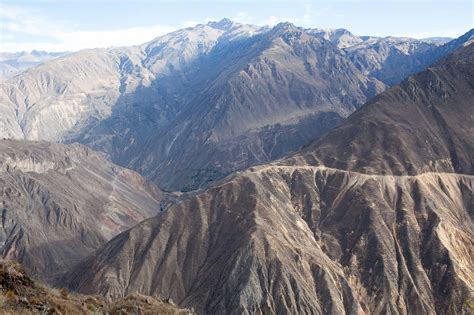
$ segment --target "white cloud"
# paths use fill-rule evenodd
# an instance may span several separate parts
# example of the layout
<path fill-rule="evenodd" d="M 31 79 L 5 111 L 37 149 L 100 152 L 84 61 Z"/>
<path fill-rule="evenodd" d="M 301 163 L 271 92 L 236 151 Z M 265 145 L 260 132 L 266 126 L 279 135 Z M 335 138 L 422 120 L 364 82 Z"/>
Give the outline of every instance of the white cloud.
<path fill-rule="evenodd" d="M 289 22 L 296 25 L 300 26 L 301 19 L 299 18 L 286 17 L 282 17 L 270 16 L 270 17 L 264 20 L 259 23 L 261 25 L 270 26 L 274 26 L 279 23 L 284 22 Z"/>
<path fill-rule="evenodd" d="M 57 23 L 52 23 L 48 20 L 40 17 L 34 16 L 30 13 L 20 7 L 3 4 L 0 7 L 0 17 L 2 34 L 6 31 L 17 32 L 32 35 L 43 35 L 45 31 L 54 30 L 61 26 Z"/>
<path fill-rule="evenodd" d="M 140 44 L 149 41 L 158 36 L 166 34 L 175 30 L 175 28 L 173 27 L 158 25 L 154 25 L 152 26 L 140 27 L 103 31 L 85 31 L 63 32 L 57 32 L 53 35 L 59 39 L 62 45 L 68 47 L 72 47 L 73 50 L 77 50 L 86 47 L 92 48 L 93 47 L 128 46 Z"/>
<path fill-rule="evenodd" d="M 271 16 L 261 22 L 259 24 L 267 26 L 273 26 L 281 22 L 281 18 L 277 18 L 276 16 Z"/>
<path fill-rule="evenodd" d="M 175 30 L 177 27 L 162 25 L 141 26 L 122 29 L 100 30 L 81 30 L 79 25 L 74 25 L 68 21 L 51 21 L 41 16 L 37 16 L 18 6 L 2 4 L 0 10 L 1 35 L 0 50 L 12 52 L 25 50 L 68 51 L 74 51 L 89 48 L 101 48 L 105 47 L 138 45 Z M 258 20 L 246 11 L 241 11 L 230 18 L 234 21 L 241 23 L 273 26 L 279 23 L 288 21 L 297 25 L 306 26 L 310 24 L 315 13 L 310 5 L 306 5 L 304 14 L 299 17 L 281 17 L 271 16 L 266 19 Z M 221 18 L 207 17 L 201 20 L 188 20 L 176 26 L 185 27 L 192 27 L 198 24 L 205 24 L 211 21 L 217 21 Z"/>
<path fill-rule="evenodd" d="M 244 24 L 251 24 L 254 22 L 254 18 L 246 12 L 242 11 L 243 12 L 238 12 L 235 16 L 231 18 L 233 21 Z"/>
<path fill-rule="evenodd" d="M 8 51 L 10 52 L 36 49 L 50 51 L 74 51 L 89 48 L 96 48 L 116 46 L 127 46 L 140 44 L 149 41 L 158 36 L 174 31 L 177 28 L 164 25 L 156 25 L 135 27 L 123 29 L 102 30 L 94 31 L 84 31 L 69 29 L 64 21 L 53 23 L 43 18 L 34 16 L 22 9 L 14 6 L 2 5 L 0 8 L 1 30 L 2 40 L 0 43 L 0 51 Z M 40 38 L 46 38 L 49 40 L 35 41 L 20 40 L 20 38 L 30 38 L 33 36 Z"/>
<path fill-rule="evenodd" d="M 314 12 L 311 4 L 306 4 L 304 14 L 300 17 L 281 17 L 271 16 L 266 19 L 259 22 L 258 24 L 260 25 L 273 26 L 279 23 L 284 22 L 289 22 L 294 24 L 298 26 L 310 27 L 313 21 L 313 16 L 319 16 L 321 12 Z"/>
<path fill-rule="evenodd" d="M 186 28 L 191 27 L 193 27 L 199 24 L 206 24 L 209 22 L 214 21 L 218 21 L 219 19 L 217 18 L 207 17 L 202 20 L 189 20 L 185 21 L 182 23 L 182 27 Z"/>
<path fill-rule="evenodd" d="M 166 26 L 154 25 L 155 26 L 138 27 L 105 31 L 57 31 L 47 35 L 54 38 L 55 42 L 22 42 L 8 41 L 1 44 L 0 51 L 28 51 L 33 49 L 51 51 L 75 51 L 88 48 L 99 48 L 116 46 L 130 46 L 140 44 L 149 41 L 158 36 L 166 34 L 175 30 L 175 28 Z"/>
<path fill-rule="evenodd" d="M 463 34 L 453 30 L 445 30 L 443 31 L 423 32 L 412 33 L 408 33 L 399 35 L 401 37 L 406 37 L 418 39 L 434 37 L 445 37 L 456 38 L 462 35 L 464 35 Z"/>
<path fill-rule="evenodd" d="M 197 25 L 198 24 L 200 24 L 200 22 L 195 20 L 188 20 L 182 23 L 182 24 L 184 28 L 193 27 Z"/>
<path fill-rule="evenodd" d="M 13 6 L 2 4 L 0 7 L 0 17 L 9 19 L 13 19 L 17 18 L 23 14 L 24 12 L 21 8 L 14 6 Z"/>

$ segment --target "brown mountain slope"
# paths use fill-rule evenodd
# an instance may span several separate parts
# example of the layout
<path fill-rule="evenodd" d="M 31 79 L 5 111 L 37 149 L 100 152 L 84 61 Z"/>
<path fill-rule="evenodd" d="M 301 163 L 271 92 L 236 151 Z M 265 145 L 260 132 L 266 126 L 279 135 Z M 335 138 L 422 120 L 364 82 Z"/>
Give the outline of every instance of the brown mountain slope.
<path fill-rule="evenodd" d="M 470 214 L 474 178 L 460 175 L 429 174 L 412 177 L 374 176 L 316 167 L 269 166 L 255 169 L 227 180 L 225 184 L 210 189 L 131 229 L 115 238 L 90 259 L 79 265 L 67 276 L 70 288 L 87 293 L 111 294 L 118 297 L 135 292 L 168 296 L 183 306 L 192 306 L 202 313 L 239 313 L 261 311 L 281 313 L 357 313 L 362 310 L 370 314 L 383 312 L 404 313 L 450 313 L 460 311 L 473 285 L 473 273 L 471 268 L 473 231 Z"/>
<path fill-rule="evenodd" d="M 160 200 L 167 198 L 154 185 L 150 184 L 136 173 L 114 165 L 83 145 L 64 145 L 25 141 L 3 140 L 0 143 L 0 207 L 2 214 L 0 233 L 0 243 L 3 257 L 19 261 L 38 278 L 47 279 L 83 258 L 105 242 L 120 232 L 157 213 L 160 208 Z"/>
<path fill-rule="evenodd" d="M 173 206 L 167 211 L 119 235 L 64 276 L 63 281 L 75 290 L 120 296 L 136 291 L 148 294 L 159 293 L 187 306 L 194 306 L 200 313 L 272 313 L 325 314 L 329 313 L 370 314 L 451 314 L 472 312 L 474 273 L 472 267 L 474 249 L 473 206 L 474 175 L 450 172 L 465 170 L 465 163 L 457 170 L 449 152 L 440 150 L 452 144 L 459 157 L 472 151 L 469 129 L 463 119 L 472 120 L 473 108 L 470 102 L 459 102 L 472 95 L 473 86 L 467 83 L 472 78 L 474 67 L 470 66 L 473 47 L 468 47 L 438 65 L 405 81 L 422 95 L 413 102 L 403 103 L 408 97 L 395 98 L 401 103 L 393 102 L 397 90 L 404 96 L 403 84 L 383 94 L 356 114 L 345 124 L 295 157 L 267 165 L 256 167 L 229 177 L 220 183 Z M 401 132 L 399 124 L 413 132 L 393 154 L 402 161 L 419 156 L 411 175 L 396 175 L 389 156 L 377 154 L 383 147 L 369 138 L 362 142 L 363 135 L 379 137 L 390 146 L 394 138 L 387 135 L 388 131 Z M 356 158 L 373 167 L 365 174 L 350 165 L 352 156 L 338 155 L 351 138 L 359 145 Z M 431 141 L 439 157 L 446 157 L 448 161 L 430 166 L 431 156 L 426 157 L 412 138 Z M 443 130 L 438 127 L 439 117 L 422 106 L 439 108 L 439 94 L 443 96 L 442 118 L 445 123 Z M 314 165 L 319 161 L 339 161 L 349 170 Z M 378 127 L 366 130 L 364 120 L 372 121 Z M 395 109 L 409 111 L 410 115 L 401 117 Z M 341 146 L 331 145 L 331 140 L 343 142 Z M 444 88 L 423 89 L 439 84 Z M 446 93 L 455 88 L 457 93 Z M 463 117 L 456 115 L 461 109 Z"/>

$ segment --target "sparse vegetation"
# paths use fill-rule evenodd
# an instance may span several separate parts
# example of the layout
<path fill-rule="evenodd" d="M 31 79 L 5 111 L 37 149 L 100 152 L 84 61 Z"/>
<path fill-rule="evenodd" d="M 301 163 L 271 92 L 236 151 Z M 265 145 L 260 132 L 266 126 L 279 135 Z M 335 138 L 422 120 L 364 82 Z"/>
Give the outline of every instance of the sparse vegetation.
<path fill-rule="evenodd" d="M 64 288 L 62 288 L 59 290 L 61 297 L 66 299 L 67 298 L 69 293 L 68 289 Z"/>
<path fill-rule="evenodd" d="M 467 312 L 465 313 L 470 313 L 474 314 L 474 301 L 473 299 L 469 299 L 467 300 L 466 300 L 464 304 L 464 308 L 465 308 Z"/>
<path fill-rule="evenodd" d="M 77 294 L 70 292 L 67 288 L 55 289 L 49 288 L 32 280 L 26 273 L 22 266 L 17 263 L 10 261 L 0 260 L 0 314 L 118 314 L 193 314 L 193 312 L 185 309 L 181 309 L 169 303 L 164 299 L 136 294 L 128 296 L 122 299 L 108 301 L 99 296 L 85 295 Z"/>

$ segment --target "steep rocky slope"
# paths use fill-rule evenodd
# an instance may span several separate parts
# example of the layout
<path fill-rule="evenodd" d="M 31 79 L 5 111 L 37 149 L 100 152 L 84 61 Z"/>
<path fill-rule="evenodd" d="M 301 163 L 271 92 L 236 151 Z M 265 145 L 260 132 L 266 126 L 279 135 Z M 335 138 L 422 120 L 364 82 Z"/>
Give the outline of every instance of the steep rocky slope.
<path fill-rule="evenodd" d="M 404 78 L 409 75 L 420 71 L 430 65 L 430 60 L 424 60 L 419 56 L 433 49 L 437 49 L 436 45 L 419 40 L 408 38 L 384 37 L 386 38 L 371 38 L 367 40 L 351 46 L 346 49 L 351 59 L 358 68 L 366 74 L 375 77 L 386 84 L 391 85 L 398 83 Z"/>
<path fill-rule="evenodd" d="M 471 165 L 463 159 L 474 152 L 472 137 L 473 103 L 465 100 L 473 100 L 474 45 L 470 45 L 437 65 L 404 81 L 365 106 L 338 128 L 293 157 L 232 175 L 219 183 L 174 205 L 167 211 L 119 235 L 64 276 L 61 280 L 75 290 L 120 296 L 136 291 L 148 294 L 159 293 L 203 313 L 276 313 L 321 314 L 333 313 L 450 314 L 472 312 L 474 277 L 472 266 L 474 249 L 473 206 L 474 178 Z M 392 154 L 391 146 L 401 149 L 395 157 L 403 163 L 417 157 L 413 169 L 400 168 L 389 155 L 379 154 L 383 148 Z M 457 153 L 459 163 L 454 163 L 453 152 Z"/>
<path fill-rule="evenodd" d="M 83 145 L 64 145 L 12 140 L 0 140 L 0 206 L 2 217 L 0 232 L 0 246 L 2 257 L 19 261 L 36 277 L 46 280 L 82 259 L 118 233 L 159 212 L 166 204 L 168 197 L 136 173 L 114 165 Z"/>
<path fill-rule="evenodd" d="M 147 294 L 161 293 L 186 306 L 192 306 L 204 313 L 237 313 L 262 311 L 281 313 L 357 313 L 362 310 L 369 314 L 382 312 L 409 313 L 453 313 L 463 308 L 473 287 L 471 266 L 473 232 L 471 219 L 473 178 L 461 175 L 427 174 L 412 177 L 372 176 L 319 167 L 274 167 L 270 166 L 239 175 L 171 209 L 162 215 L 144 222 L 114 239 L 98 252 L 96 256 L 78 266 L 68 276 L 70 287 L 75 290 L 120 296 L 137 291 Z"/>
<path fill-rule="evenodd" d="M 389 46 L 397 46 L 398 49 L 402 48 L 403 51 L 407 54 L 412 54 L 418 52 L 419 47 L 422 51 L 427 47 L 424 43 L 429 44 L 430 47 L 440 46 L 444 45 L 453 40 L 453 38 L 445 37 L 432 37 L 420 39 L 415 39 L 404 37 L 393 37 L 359 36 L 352 33 L 348 30 L 343 28 L 337 29 L 331 29 L 312 28 L 305 30 L 308 32 L 321 37 L 332 42 L 334 44 L 340 48 L 344 49 L 360 45 L 368 47 L 377 42 L 380 43 L 384 43 Z M 412 47 L 409 49 L 405 48 Z"/>

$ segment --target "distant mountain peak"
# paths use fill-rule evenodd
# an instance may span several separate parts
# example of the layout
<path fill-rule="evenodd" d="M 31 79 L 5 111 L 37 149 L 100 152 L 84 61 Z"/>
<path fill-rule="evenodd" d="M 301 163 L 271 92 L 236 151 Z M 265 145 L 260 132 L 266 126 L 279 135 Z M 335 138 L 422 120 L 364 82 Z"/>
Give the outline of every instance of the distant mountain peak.
<path fill-rule="evenodd" d="M 445 44 L 454 39 L 450 37 L 428 37 L 426 38 L 419 39 L 422 41 L 427 43 L 434 44 L 440 46 Z"/>
<path fill-rule="evenodd" d="M 289 22 L 281 22 L 272 28 L 271 32 L 272 32 L 273 36 L 280 37 L 282 36 L 286 38 L 288 36 L 292 37 L 293 38 L 295 34 L 299 37 L 303 31 L 302 29 Z"/>
<path fill-rule="evenodd" d="M 353 46 L 363 41 L 361 37 L 355 35 L 346 29 L 342 28 L 334 29 L 329 29 L 316 28 L 312 29 L 308 29 L 307 31 L 312 34 L 322 38 L 331 42 L 340 48 L 345 48 Z"/>
<path fill-rule="evenodd" d="M 224 30 L 228 30 L 235 26 L 236 23 L 231 20 L 227 18 L 224 18 L 219 21 L 212 21 L 207 24 L 209 26 L 213 28 Z"/>
<path fill-rule="evenodd" d="M 293 24 L 294 23 L 288 22 L 281 22 L 274 26 L 274 30 L 285 30 L 283 31 L 292 30 L 298 30 L 300 29 Z"/>
<path fill-rule="evenodd" d="M 456 39 L 453 40 L 445 44 L 445 46 L 449 47 L 450 46 L 454 47 L 455 49 L 467 46 L 468 45 L 473 42 L 474 38 L 474 29 L 471 29 Z"/>
<path fill-rule="evenodd" d="M 320 33 L 339 34 L 348 34 L 353 35 L 350 31 L 344 28 L 336 28 L 338 29 L 330 28 L 312 28 L 314 29 L 309 29 L 311 30 L 315 33 L 319 32 Z"/>
<path fill-rule="evenodd" d="M 468 45 L 474 41 L 474 29 L 472 29 L 460 37 L 461 41 L 464 41 L 463 46 L 467 46 Z"/>

